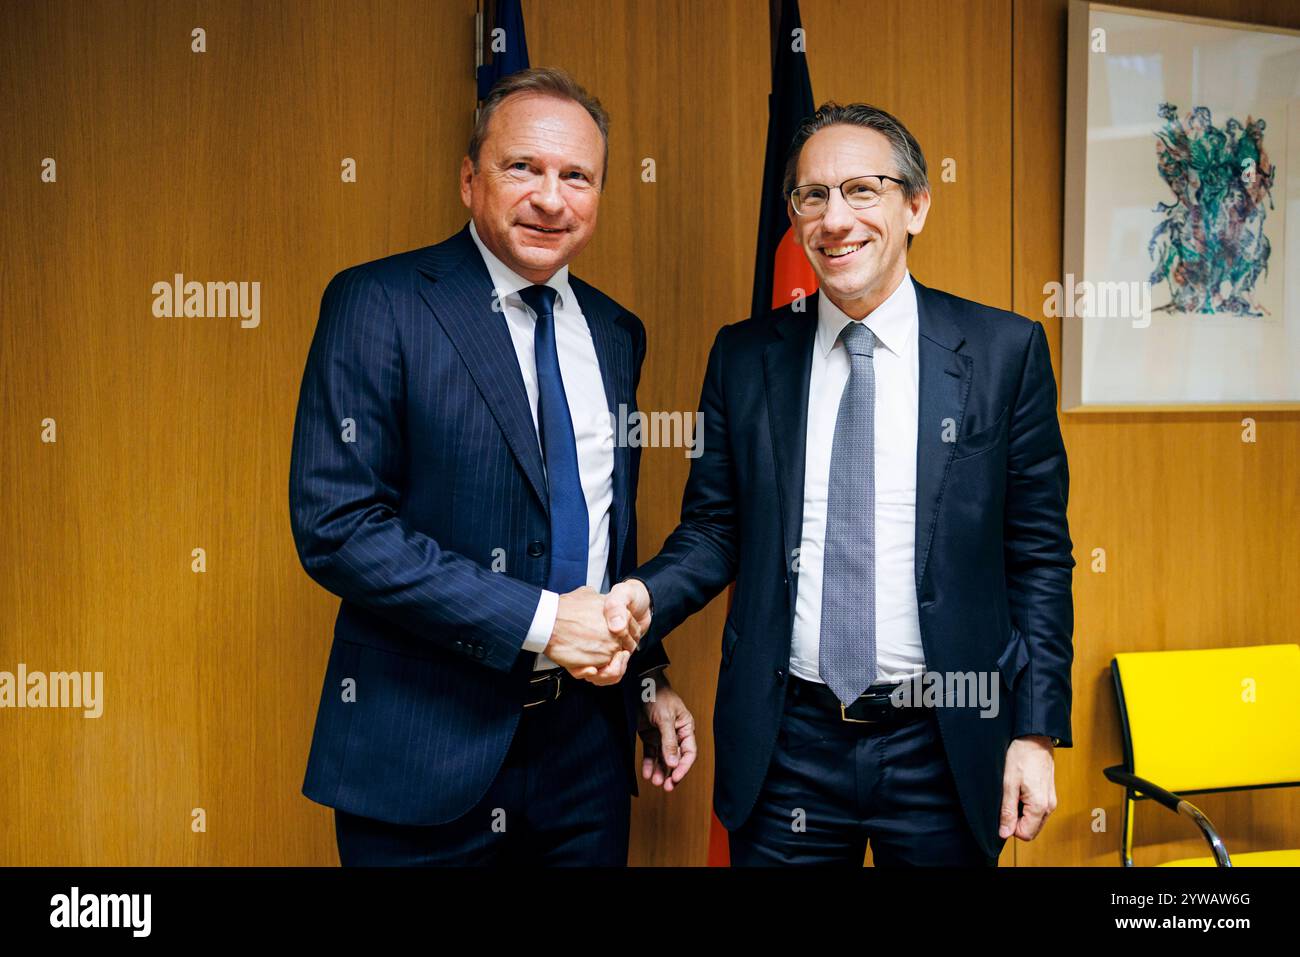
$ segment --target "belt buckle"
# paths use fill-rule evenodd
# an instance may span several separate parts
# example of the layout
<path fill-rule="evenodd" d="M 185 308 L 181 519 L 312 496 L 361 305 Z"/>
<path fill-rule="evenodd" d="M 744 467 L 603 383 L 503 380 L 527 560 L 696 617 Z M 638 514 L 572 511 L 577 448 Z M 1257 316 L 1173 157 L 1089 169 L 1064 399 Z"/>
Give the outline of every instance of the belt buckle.
<path fill-rule="evenodd" d="M 560 673 L 561 669 L 556 668 L 553 674 L 546 674 L 541 677 L 530 679 L 530 685 L 540 683 L 546 681 L 554 681 L 555 689 L 554 695 L 549 698 L 543 698 L 537 701 L 525 703 L 524 707 L 528 708 L 559 699 L 561 692 L 561 677 Z"/>
<path fill-rule="evenodd" d="M 841 720 L 850 723 L 881 723 L 879 719 L 859 719 L 849 718 L 846 713 L 846 706 L 841 700 L 839 704 L 841 715 Z"/>

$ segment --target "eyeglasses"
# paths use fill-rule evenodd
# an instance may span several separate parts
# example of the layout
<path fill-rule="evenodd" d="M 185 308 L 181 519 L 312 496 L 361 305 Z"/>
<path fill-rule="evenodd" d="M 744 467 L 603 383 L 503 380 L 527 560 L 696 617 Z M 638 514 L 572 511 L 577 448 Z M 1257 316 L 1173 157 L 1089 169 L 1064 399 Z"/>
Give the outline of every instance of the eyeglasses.
<path fill-rule="evenodd" d="M 809 184 L 797 187 L 790 192 L 789 196 L 796 214 L 814 216 L 824 214 L 829 204 L 829 197 L 832 190 L 838 189 L 849 206 L 856 209 L 867 209 L 879 203 L 887 181 L 905 185 L 904 180 L 882 174 L 872 174 L 847 179 L 837 186 L 818 184 Z"/>

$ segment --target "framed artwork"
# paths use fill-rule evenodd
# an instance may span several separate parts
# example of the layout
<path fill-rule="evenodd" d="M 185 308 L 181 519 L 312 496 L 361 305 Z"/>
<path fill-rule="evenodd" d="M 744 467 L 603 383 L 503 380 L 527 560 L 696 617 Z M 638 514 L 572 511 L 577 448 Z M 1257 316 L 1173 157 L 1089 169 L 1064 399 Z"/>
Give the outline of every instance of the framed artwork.
<path fill-rule="evenodd" d="M 1063 279 L 1045 289 L 1045 314 L 1061 316 L 1062 332 L 1062 411 L 1124 411 L 1300 408 L 1300 32 L 1214 20 L 1169 15 L 1072 0 L 1069 19 Z"/>

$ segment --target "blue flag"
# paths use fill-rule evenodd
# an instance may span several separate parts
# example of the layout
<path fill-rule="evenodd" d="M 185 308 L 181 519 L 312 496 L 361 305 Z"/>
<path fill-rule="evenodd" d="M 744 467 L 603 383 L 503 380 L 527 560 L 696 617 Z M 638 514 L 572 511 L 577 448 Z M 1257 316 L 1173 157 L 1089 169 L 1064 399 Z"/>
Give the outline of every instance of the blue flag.
<path fill-rule="evenodd" d="M 494 25 L 485 38 L 485 52 L 491 51 L 491 60 L 478 67 L 477 74 L 478 87 L 477 92 L 480 101 L 486 98 L 492 87 L 498 80 L 529 67 L 529 59 L 521 4 L 521 0 L 497 0 Z"/>

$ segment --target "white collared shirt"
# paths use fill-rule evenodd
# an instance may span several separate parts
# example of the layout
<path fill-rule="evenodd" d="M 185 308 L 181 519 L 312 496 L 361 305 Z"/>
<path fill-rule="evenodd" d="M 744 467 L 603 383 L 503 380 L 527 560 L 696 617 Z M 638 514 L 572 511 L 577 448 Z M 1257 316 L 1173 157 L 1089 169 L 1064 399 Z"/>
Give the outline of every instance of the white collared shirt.
<path fill-rule="evenodd" d="M 876 682 L 895 681 L 925 669 L 914 574 L 919 373 L 918 318 L 915 289 L 908 271 L 892 294 L 863 320 L 877 338 L 874 354 L 874 428 L 875 634 L 878 672 Z M 841 397 L 850 374 L 850 360 L 838 333 L 851 320 L 823 294 L 818 296 L 818 321 L 809 382 L 803 511 L 790 671 L 803 679 L 820 682 L 819 657 L 828 484 L 833 440 Z"/>
<path fill-rule="evenodd" d="M 580 476 L 587 508 L 589 541 L 587 585 L 603 593 L 609 590 L 608 569 L 613 492 L 614 434 L 599 362 L 587 322 L 569 283 L 567 264 L 545 283 L 558 291 L 553 312 L 560 369 L 575 435 Z M 486 266 L 510 332 L 531 409 L 535 430 L 538 423 L 538 384 L 534 351 L 535 315 L 518 294 L 521 289 L 535 284 L 510 270 L 483 244 L 472 221 L 469 230 Z M 538 653 L 534 670 L 558 667 L 542 652 L 549 641 L 557 615 L 559 594 L 544 588 L 522 649 Z"/>

